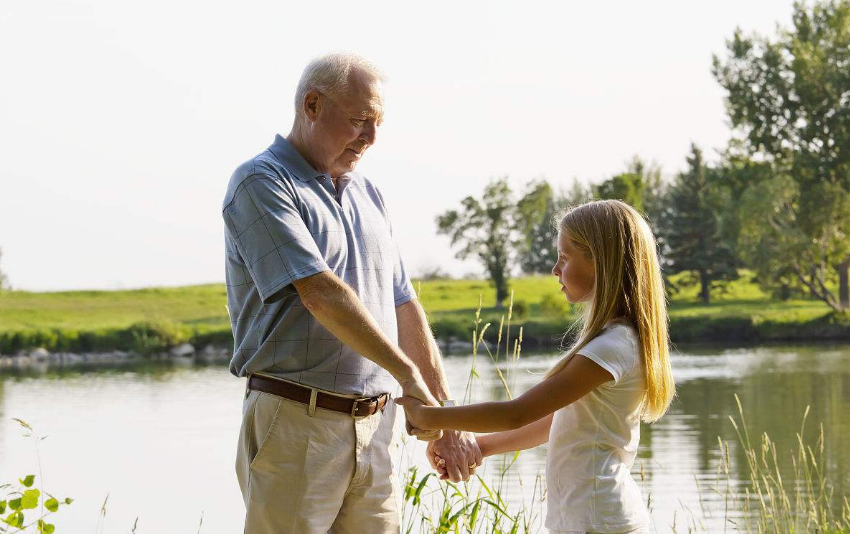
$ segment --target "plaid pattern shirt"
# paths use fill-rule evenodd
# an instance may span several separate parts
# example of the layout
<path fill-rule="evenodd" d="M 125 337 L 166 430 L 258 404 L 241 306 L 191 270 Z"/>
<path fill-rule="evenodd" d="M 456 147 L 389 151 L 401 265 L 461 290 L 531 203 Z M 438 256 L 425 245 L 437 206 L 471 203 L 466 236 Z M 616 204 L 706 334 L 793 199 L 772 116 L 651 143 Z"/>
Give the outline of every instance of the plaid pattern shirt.
<path fill-rule="evenodd" d="M 269 149 L 237 168 L 230 180 L 223 205 L 225 229 L 227 298 L 234 338 L 234 352 L 230 368 L 236 377 L 261 372 L 333 392 L 370 396 L 394 390 L 397 384 L 387 371 L 347 347 L 318 322 L 303 305 L 292 283 L 299 279 L 330 270 L 352 288 L 391 341 L 397 344 L 398 336 L 395 308 L 416 297 L 393 237 L 389 217 L 379 190 L 367 179 L 354 172 L 341 176 L 336 188 L 329 175 L 317 173 L 284 138 L 278 135 Z"/>

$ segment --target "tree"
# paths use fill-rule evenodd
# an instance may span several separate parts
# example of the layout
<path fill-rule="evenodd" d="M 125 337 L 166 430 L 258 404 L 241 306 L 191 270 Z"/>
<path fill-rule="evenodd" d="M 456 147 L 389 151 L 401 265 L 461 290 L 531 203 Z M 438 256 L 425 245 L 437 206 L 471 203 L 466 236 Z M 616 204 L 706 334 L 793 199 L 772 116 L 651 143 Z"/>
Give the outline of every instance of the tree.
<path fill-rule="evenodd" d="M 746 36 L 738 29 L 727 43 L 728 59 L 713 58 L 713 74 L 727 93 L 727 111 L 744 150 L 752 158 L 770 163 L 778 175 L 773 182 L 754 185 L 750 197 L 755 202 L 759 194 L 781 191 L 781 201 L 765 207 L 774 210 L 762 213 L 763 223 L 748 226 L 751 242 L 764 241 L 760 246 L 776 248 L 762 251 L 761 258 L 773 255 L 775 264 L 761 271 L 792 273 L 802 287 L 837 311 L 847 312 L 850 308 L 850 204 L 846 201 L 850 193 L 850 1 L 818 2 L 809 11 L 804 4 L 795 4 L 792 29 L 780 31 L 774 40 L 757 36 Z M 788 234 L 780 239 L 779 230 Z"/>
<path fill-rule="evenodd" d="M 691 146 L 691 154 L 687 159 L 690 168 L 685 172 L 678 174 L 669 191 L 665 209 L 660 220 L 660 230 L 665 242 L 664 266 L 672 273 L 691 272 L 700 284 L 700 299 L 706 304 L 710 302 L 710 290 L 719 283 L 737 278 L 735 255 L 719 233 L 718 215 L 725 201 L 722 189 L 716 187 L 716 180 L 712 180 L 711 170 L 704 164 L 701 150 L 695 145 Z"/>
<path fill-rule="evenodd" d="M 658 253 L 662 261 L 667 248 L 664 240 L 664 236 L 660 229 L 660 221 L 664 211 L 668 186 L 662 176 L 661 167 L 655 163 L 647 164 L 636 154 L 631 160 L 627 162 L 626 173 L 640 178 L 642 191 L 641 198 L 642 212 L 655 236 Z M 670 273 L 663 269 L 662 274 L 666 295 L 670 298 L 677 287 L 670 278 Z"/>
<path fill-rule="evenodd" d="M 666 189 L 666 185 L 662 177 L 661 168 L 656 164 L 648 164 L 636 155 L 626 163 L 626 171 L 615 176 L 594 188 L 596 194 L 599 198 L 608 199 L 616 199 L 624 201 L 645 215 L 655 231 L 655 223 L 663 209 L 664 197 Z"/>
<path fill-rule="evenodd" d="M 544 180 L 531 182 L 528 186 L 525 195 L 517 202 L 516 225 L 519 238 L 516 246 L 520 267 L 525 274 L 535 274 L 548 273 L 553 267 L 557 254 L 556 242 L 557 231 L 554 226 L 554 220 L 556 209 L 556 203 L 552 188 L 548 182 Z"/>
<path fill-rule="evenodd" d="M 788 259 L 805 257 L 807 248 L 806 237 L 793 222 L 791 210 L 787 209 L 787 204 L 793 202 L 798 193 L 796 183 L 788 175 L 778 175 L 749 186 L 741 196 L 740 209 L 742 213 L 739 240 L 739 246 L 743 260 L 755 270 L 757 280 L 762 289 L 771 291 L 776 297 L 785 300 L 804 287 L 794 272 L 793 262 Z"/>
<path fill-rule="evenodd" d="M 504 299 L 509 295 L 509 263 L 514 240 L 515 228 L 514 216 L 515 206 L 513 196 L 506 177 L 491 181 L 486 187 L 481 200 L 469 196 L 462 200 L 460 210 L 450 210 L 437 217 L 438 234 L 449 235 L 452 247 L 459 244 L 460 248 L 456 254 L 459 259 L 476 258 L 481 262 L 496 290 L 496 308 L 502 308 Z"/>
<path fill-rule="evenodd" d="M 657 220 L 660 216 L 663 209 L 664 199 L 666 192 L 666 184 L 662 176 L 661 166 L 654 164 L 646 164 L 639 156 L 635 155 L 627 164 L 627 169 L 625 173 L 640 176 L 642 184 L 642 210 L 654 231 L 657 230 Z"/>
<path fill-rule="evenodd" d="M 784 197 L 783 184 L 776 181 L 777 174 L 770 163 L 763 161 L 754 161 L 739 150 L 739 145 L 733 140 L 716 170 L 716 175 L 721 187 L 728 191 L 726 209 L 718 213 L 720 238 L 729 243 L 742 263 L 755 271 L 754 281 L 758 283 L 761 289 L 784 301 L 793 295 L 802 293 L 801 286 L 784 260 L 791 251 L 779 253 L 778 246 L 781 241 L 787 241 L 788 235 L 767 235 L 764 214 L 774 212 L 778 207 L 775 202 Z"/>
<path fill-rule="evenodd" d="M 430 264 L 426 264 L 420 268 L 419 273 L 413 277 L 421 281 L 448 280 L 452 279 L 452 275 L 438 265 Z"/>
<path fill-rule="evenodd" d="M 562 189 L 556 198 L 556 211 L 562 211 L 567 208 L 579 205 L 592 200 L 593 196 L 593 192 L 592 187 L 583 185 L 580 181 L 574 178 L 570 187 L 567 191 Z"/>
<path fill-rule="evenodd" d="M 0 270 L 0 292 L 8 287 L 8 280 L 5 274 Z M 2 250 L 0 250 L 0 259 L 2 259 Z"/>
<path fill-rule="evenodd" d="M 609 199 L 620 200 L 630 205 L 640 212 L 644 213 L 644 205 L 643 201 L 644 187 L 643 178 L 641 175 L 633 173 L 623 173 L 613 177 L 599 185 L 595 187 L 596 195 L 602 199 Z"/>
<path fill-rule="evenodd" d="M 549 274 L 557 258 L 558 217 L 568 208 L 582 204 L 592 199 L 592 188 L 584 185 L 575 178 L 568 189 L 560 188 L 557 194 L 545 180 L 533 182 L 528 186 L 526 193 L 518 203 L 516 221 L 519 240 L 515 245 L 522 271 L 528 274 Z"/>

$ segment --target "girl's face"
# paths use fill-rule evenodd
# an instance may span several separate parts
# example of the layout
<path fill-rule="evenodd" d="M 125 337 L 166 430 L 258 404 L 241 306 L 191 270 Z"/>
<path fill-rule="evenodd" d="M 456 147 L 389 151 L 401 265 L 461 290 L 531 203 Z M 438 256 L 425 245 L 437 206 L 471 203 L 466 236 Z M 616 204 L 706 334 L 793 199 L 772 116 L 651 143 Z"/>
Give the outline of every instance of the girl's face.
<path fill-rule="evenodd" d="M 561 285 L 561 290 L 565 295 L 568 301 L 574 303 L 592 301 L 595 282 L 595 271 L 592 259 L 577 249 L 565 232 L 559 232 L 558 239 L 558 259 L 551 273 L 557 277 Z"/>

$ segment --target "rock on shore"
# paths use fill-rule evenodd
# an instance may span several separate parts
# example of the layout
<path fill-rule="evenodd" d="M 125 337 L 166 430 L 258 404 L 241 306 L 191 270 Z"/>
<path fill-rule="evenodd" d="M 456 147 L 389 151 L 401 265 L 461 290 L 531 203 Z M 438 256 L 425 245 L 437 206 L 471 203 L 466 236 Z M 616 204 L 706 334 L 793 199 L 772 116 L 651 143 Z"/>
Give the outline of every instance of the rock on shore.
<path fill-rule="evenodd" d="M 185 364 L 202 363 L 228 363 L 232 355 L 230 349 L 207 346 L 199 351 L 189 343 L 184 343 L 171 349 L 165 353 L 159 353 L 144 357 L 137 353 L 117 350 L 97 353 L 86 353 L 50 352 L 43 348 L 38 348 L 12 355 L 0 355 L 0 370 L 45 370 L 49 368 L 56 368 L 91 365 L 117 365 L 136 362 L 146 359 L 158 361 L 168 361 Z"/>

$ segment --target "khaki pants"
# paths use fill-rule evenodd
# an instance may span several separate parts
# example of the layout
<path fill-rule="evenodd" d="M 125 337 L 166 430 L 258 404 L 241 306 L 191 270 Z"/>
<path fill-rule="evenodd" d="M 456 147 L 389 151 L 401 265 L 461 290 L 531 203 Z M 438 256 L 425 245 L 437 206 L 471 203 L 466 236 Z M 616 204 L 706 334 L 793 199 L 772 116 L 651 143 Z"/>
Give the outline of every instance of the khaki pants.
<path fill-rule="evenodd" d="M 246 508 L 245 534 L 397 534 L 400 529 L 397 480 L 392 461 L 396 406 L 391 400 L 383 410 L 369 417 L 353 418 L 348 414 L 316 408 L 314 414 L 309 417 L 307 405 L 262 392 L 250 391 L 243 402 L 243 417 L 237 453 L 236 471 Z"/>

